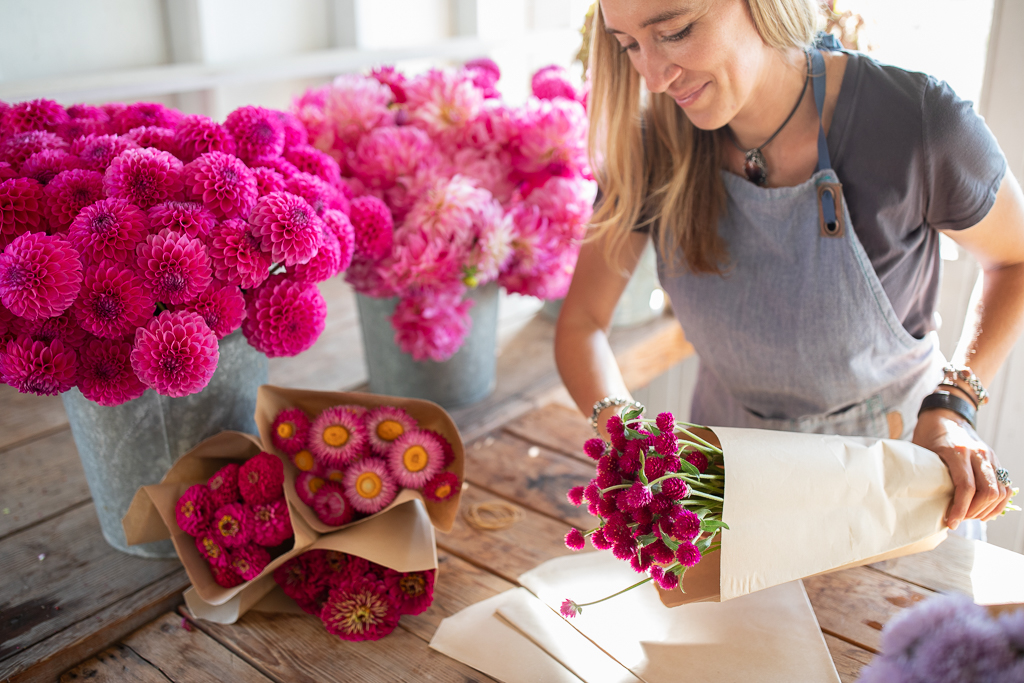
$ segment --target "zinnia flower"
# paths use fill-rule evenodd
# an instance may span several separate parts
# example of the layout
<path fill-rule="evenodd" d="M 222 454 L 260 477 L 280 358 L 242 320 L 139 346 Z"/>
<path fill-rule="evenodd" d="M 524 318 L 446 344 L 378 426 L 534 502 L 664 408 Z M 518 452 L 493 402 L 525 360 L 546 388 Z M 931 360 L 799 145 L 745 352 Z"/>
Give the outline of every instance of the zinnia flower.
<path fill-rule="evenodd" d="M 333 467 L 342 467 L 351 463 L 363 455 L 367 448 L 367 436 L 365 423 L 360 415 L 344 406 L 334 406 L 323 411 L 312 423 L 309 434 L 309 448 L 323 464 Z"/>
<path fill-rule="evenodd" d="M 229 503 L 215 510 L 211 524 L 211 530 L 215 539 L 228 548 L 240 548 L 251 541 L 253 524 L 251 510 L 243 504 L 237 503 Z"/>
<path fill-rule="evenodd" d="M 182 174 L 183 164 L 170 153 L 150 148 L 132 148 L 124 151 L 112 160 L 104 175 L 104 189 L 109 197 L 125 199 L 144 210 L 162 202 L 175 199 L 183 189 Z"/>
<path fill-rule="evenodd" d="M 139 397 L 144 393 L 146 387 L 139 379 L 131 367 L 130 356 L 132 348 L 130 343 L 115 339 L 93 339 L 82 347 L 79 354 L 79 368 L 78 387 L 87 399 L 104 406 L 116 406 Z"/>
<path fill-rule="evenodd" d="M 345 494 L 355 509 L 366 514 L 373 514 L 385 508 L 396 496 L 398 488 L 384 461 L 374 457 L 365 457 L 348 467 L 343 481 Z"/>
<path fill-rule="evenodd" d="M 198 314 L 188 311 L 163 311 L 145 326 L 136 330 L 135 343 L 131 356 L 132 367 L 142 381 L 162 395 L 180 397 L 198 392 L 208 384 L 216 368 L 219 357 L 219 353 L 216 336 Z"/>
<path fill-rule="evenodd" d="M 254 233 L 260 240 L 264 251 L 270 252 L 272 260 L 289 266 L 299 263 L 304 263 L 313 257 L 322 244 L 323 223 L 311 206 L 302 198 L 287 192 L 276 192 L 259 198 L 249 218 Z"/>
<path fill-rule="evenodd" d="M 258 289 L 247 294 L 246 316 L 242 326 L 244 334 L 252 346 L 269 357 L 294 356 L 312 346 L 324 329 L 327 310 L 325 301 L 315 284 L 301 283 L 282 276 L 275 276 Z"/>
<path fill-rule="evenodd" d="M 137 246 L 149 233 L 149 220 L 146 214 L 125 199 L 103 199 L 83 208 L 71 224 L 66 237 L 81 255 L 84 260 L 98 262 L 107 259 L 122 263 L 127 261 L 129 255 L 134 253 Z"/>
<path fill-rule="evenodd" d="M 170 229 L 163 229 L 159 233 L 150 235 L 145 242 L 138 244 L 136 264 L 141 277 L 152 289 L 154 298 L 159 302 L 169 304 L 180 304 L 192 301 L 210 286 L 213 274 L 209 258 L 201 241 Z"/>
<path fill-rule="evenodd" d="M 155 301 L 148 287 L 129 269 L 113 261 L 104 261 L 86 270 L 85 277 L 80 294 L 74 303 L 74 312 L 79 325 L 85 330 L 99 337 L 110 338 L 120 338 L 133 333 L 138 327 L 146 324 L 153 316 Z"/>
<path fill-rule="evenodd" d="M 311 423 L 305 412 L 297 408 L 290 408 L 280 411 L 276 416 L 272 425 L 271 436 L 274 446 L 291 457 L 305 448 L 308 439 Z"/>
<path fill-rule="evenodd" d="M 12 178 L 0 181 L 0 250 L 4 249 L 11 242 L 23 233 L 41 231 L 44 214 L 44 188 L 37 180 L 24 178 Z"/>
<path fill-rule="evenodd" d="M 147 212 L 152 232 L 158 232 L 166 228 L 186 234 L 190 237 L 205 240 L 218 220 L 201 203 L 192 202 L 168 201 L 154 206 Z"/>
<path fill-rule="evenodd" d="M 232 588 L 245 582 L 245 580 L 226 564 L 223 566 L 215 565 L 211 565 L 211 574 L 217 584 L 225 588 Z M 231 559 L 230 555 L 226 553 L 229 563 Z"/>
<path fill-rule="evenodd" d="M 248 164 L 256 160 L 280 156 L 284 150 L 285 135 L 284 128 L 278 116 L 270 110 L 254 106 L 243 106 L 229 113 L 223 125 L 236 141 L 238 157 Z"/>
<path fill-rule="evenodd" d="M 189 487 L 176 503 L 175 510 L 175 518 L 179 527 L 191 536 L 199 536 L 206 530 L 212 518 L 213 510 L 209 491 L 204 484 L 197 484 Z"/>
<path fill-rule="evenodd" d="M 250 543 L 240 547 L 234 548 L 229 554 L 229 567 L 243 579 L 247 581 L 255 579 L 271 561 L 270 553 L 264 548 L 254 543 Z"/>
<path fill-rule="evenodd" d="M 0 378 L 5 383 L 17 389 L 21 393 L 30 393 L 38 395 L 54 395 L 67 391 L 75 385 L 77 377 L 77 356 L 74 350 L 65 346 L 58 338 L 50 342 L 34 341 L 29 337 L 22 335 L 8 341 L 5 348 L 0 351 Z"/>
<path fill-rule="evenodd" d="M 449 499 L 456 495 L 461 489 L 461 483 L 457 475 L 451 472 L 442 472 L 430 480 L 423 488 L 422 493 L 429 500 L 435 502 L 441 502 Z"/>
<path fill-rule="evenodd" d="M 236 286 L 214 281 L 206 290 L 190 303 L 180 306 L 184 310 L 188 310 L 199 314 L 214 333 L 219 341 L 239 328 L 245 316 L 245 299 L 240 289 Z"/>
<path fill-rule="evenodd" d="M 203 154 L 183 167 L 182 176 L 186 194 L 196 201 L 200 202 L 219 219 L 246 218 L 257 202 L 258 194 L 256 179 L 250 170 L 239 158 L 227 153 L 215 151 Z"/>
<path fill-rule="evenodd" d="M 199 115 L 188 115 L 181 120 L 174 132 L 175 153 L 183 162 L 187 163 L 208 152 L 222 152 L 232 155 L 236 152 L 235 140 L 224 126 L 205 116 Z"/>
<path fill-rule="evenodd" d="M 201 556 L 213 567 L 227 567 L 230 558 L 227 548 L 219 541 L 214 532 L 207 530 L 197 535 L 195 540 L 196 546 Z"/>
<path fill-rule="evenodd" d="M 78 252 L 65 239 L 40 233 L 25 233 L 16 238 L 0 254 L 0 302 L 14 314 L 30 320 L 38 320 L 57 316 L 67 309 L 77 297 L 80 290 L 83 276 Z"/>
<path fill-rule="evenodd" d="M 381 406 L 369 411 L 366 417 L 366 424 L 369 442 L 375 453 L 383 456 L 395 440 L 417 427 L 417 423 L 406 411 L 394 406 Z"/>
<path fill-rule="evenodd" d="M 218 508 L 228 504 L 238 502 L 240 498 L 238 479 L 239 465 L 230 463 L 211 476 L 207 483 L 209 489 L 211 493 L 214 508 Z"/>
<path fill-rule="evenodd" d="M 296 491 L 302 501 L 307 505 L 312 507 L 314 503 L 316 495 L 323 486 L 327 483 L 325 479 L 312 472 L 306 471 L 298 475 L 296 479 Z"/>
<path fill-rule="evenodd" d="M 176 110 L 169 108 L 162 104 L 150 102 L 139 102 L 128 105 L 112 116 L 112 126 L 117 133 L 126 133 L 132 129 L 145 126 L 153 126 L 173 129 L 179 124 L 183 115 Z"/>
<path fill-rule="evenodd" d="M 355 510 L 344 494 L 344 490 L 341 485 L 333 482 L 326 482 L 314 496 L 312 507 L 320 521 L 330 526 L 342 526 L 352 521 L 355 515 Z"/>
<path fill-rule="evenodd" d="M 244 463 L 240 468 L 238 478 L 240 492 L 244 501 L 251 504 L 266 503 L 283 497 L 283 484 L 284 478 L 283 463 L 274 455 L 262 451 Z"/>
<path fill-rule="evenodd" d="M 362 577 L 340 583 L 331 589 L 320 616 L 328 631 L 343 640 L 352 641 L 377 640 L 391 633 L 398 624 L 400 612 L 383 582 Z"/>
<path fill-rule="evenodd" d="M 251 506 L 253 521 L 253 539 L 255 543 L 268 547 L 274 547 L 280 545 L 293 536 L 288 506 L 284 497 L 264 503 L 256 503 Z"/>
<path fill-rule="evenodd" d="M 390 471 L 400 486 L 413 489 L 421 488 L 442 470 L 443 462 L 443 449 L 433 433 L 412 429 L 397 437 L 388 448 L 385 457 Z"/>
<path fill-rule="evenodd" d="M 49 149 L 31 155 L 21 166 L 21 176 L 33 178 L 45 186 L 61 172 L 80 168 L 80 160 L 76 157 L 61 149 Z"/>
<path fill-rule="evenodd" d="M 250 225 L 239 219 L 231 219 L 219 224 L 213 228 L 209 242 L 209 254 L 217 279 L 247 289 L 256 288 L 268 278 L 271 264 L 270 254 L 262 250 L 260 239 L 254 234 Z"/>
<path fill-rule="evenodd" d="M 426 611 L 433 602 L 433 592 L 435 577 L 435 570 L 427 570 L 412 572 L 398 572 L 389 569 L 384 578 L 384 582 L 402 614 L 416 615 Z"/>
<path fill-rule="evenodd" d="M 296 601 L 303 610 L 318 615 L 319 611 L 315 606 L 318 589 L 320 571 L 316 563 L 311 561 L 316 551 L 309 551 L 289 560 L 275 570 L 273 575 L 276 583 L 280 586 L 286 595 Z"/>
<path fill-rule="evenodd" d="M 51 226 L 58 230 L 66 230 L 81 210 L 104 197 L 104 178 L 99 172 L 81 169 L 74 169 L 58 173 L 45 188 L 44 193 L 46 197 L 46 212 Z"/>

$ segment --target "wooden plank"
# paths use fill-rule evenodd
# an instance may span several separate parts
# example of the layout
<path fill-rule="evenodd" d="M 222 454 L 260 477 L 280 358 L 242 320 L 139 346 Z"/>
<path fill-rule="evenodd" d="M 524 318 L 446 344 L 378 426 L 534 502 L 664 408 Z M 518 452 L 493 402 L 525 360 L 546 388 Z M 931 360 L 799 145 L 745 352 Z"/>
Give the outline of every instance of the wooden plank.
<path fill-rule="evenodd" d="M 596 437 L 587 419 L 575 409 L 563 405 L 551 404 L 532 411 L 505 425 L 505 430 L 524 440 L 573 457 L 592 466 L 595 462 L 583 453 L 583 445 L 586 440 Z"/>
<path fill-rule="evenodd" d="M 227 681 L 242 683 L 268 683 L 269 679 L 236 655 L 174 612 L 169 612 L 126 637 L 123 643 L 175 683 L 218 683 Z"/>
<path fill-rule="evenodd" d="M 824 637 L 842 683 L 855 683 L 860 677 L 861 670 L 871 661 L 873 654 L 868 651 L 826 633 Z"/>
<path fill-rule="evenodd" d="M 21 681 L 55 680 L 64 671 L 101 650 L 115 643 L 128 634 L 161 614 L 173 609 L 182 602 L 181 592 L 190 584 L 184 569 L 178 569 L 171 574 L 122 599 L 63 630 L 51 637 L 0 662 L 0 680 Z"/>
<path fill-rule="evenodd" d="M 60 398 L 56 396 L 40 396 L 19 393 L 15 388 L 5 384 L 0 384 L 0 404 L 3 408 L 0 412 L 0 451 L 39 436 L 67 426 L 67 417 Z"/>
<path fill-rule="evenodd" d="M 533 510 L 563 521 L 585 531 L 597 523 L 596 518 L 588 514 L 585 507 L 574 507 L 566 498 L 567 491 L 574 486 L 586 486 L 595 475 L 595 469 L 563 454 L 526 442 L 505 432 L 473 442 L 466 450 L 466 470 L 469 481 Z"/>
<path fill-rule="evenodd" d="M 163 673 L 125 645 L 117 644 L 62 675 L 60 679 L 61 683 L 75 683 L 86 681 L 98 683 L 110 682 L 166 683 L 170 680 Z"/>
<path fill-rule="evenodd" d="M 663 316 L 654 322 L 661 324 L 655 333 L 645 336 L 641 343 L 635 343 L 621 350 L 616 349 L 616 359 L 626 385 L 631 391 L 643 387 L 677 363 L 694 354 L 694 348 L 686 339 L 675 317 Z"/>
<path fill-rule="evenodd" d="M 0 455 L 5 474 L 0 479 L 0 539 L 67 509 L 88 502 L 90 496 L 83 469 L 69 429 L 62 429 L 55 433 L 11 449 Z"/>
<path fill-rule="evenodd" d="M 823 632 L 833 635 L 875 653 L 879 652 L 881 631 L 885 624 L 903 609 L 911 606 L 935 593 L 864 567 L 859 567 L 804 579 L 804 583 L 813 608 Z"/>

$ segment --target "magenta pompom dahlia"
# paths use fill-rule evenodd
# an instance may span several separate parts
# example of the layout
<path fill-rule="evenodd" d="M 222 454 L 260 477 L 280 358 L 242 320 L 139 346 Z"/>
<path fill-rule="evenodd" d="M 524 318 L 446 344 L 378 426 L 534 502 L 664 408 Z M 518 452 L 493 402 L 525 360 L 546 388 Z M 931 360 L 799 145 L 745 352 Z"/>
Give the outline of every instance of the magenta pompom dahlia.
<path fill-rule="evenodd" d="M 19 177 L 18 173 L 16 171 L 11 165 L 11 164 L 5 161 L 0 161 L 0 182 Z"/>
<path fill-rule="evenodd" d="M 314 256 L 322 243 L 323 223 L 313 208 L 302 197 L 286 192 L 277 192 L 259 198 L 249 217 L 255 235 L 260 238 L 263 250 L 269 252 L 273 261 L 289 266 L 306 262 Z"/>
<path fill-rule="evenodd" d="M 304 172 L 299 172 L 286 179 L 285 184 L 286 191 L 305 199 L 318 215 L 322 216 L 323 212 L 328 209 L 340 210 L 347 214 L 350 210 L 350 204 L 347 198 L 336 189 L 317 176 Z"/>
<path fill-rule="evenodd" d="M 272 561 L 269 552 L 264 548 L 254 543 L 250 543 L 230 551 L 229 568 L 246 581 L 254 580 L 266 567 Z"/>
<path fill-rule="evenodd" d="M 449 499 L 455 496 L 461 489 L 461 483 L 458 477 L 455 473 L 445 471 L 435 476 L 424 486 L 422 491 L 424 496 L 429 500 L 435 502 L 441 502 Z"/>
<path fill-rule="evenodd" d="M 300 498 L 306 505 L 313 506 L 316 495 L 323 486 L 327 483 L 325 479 L 314 472 L 306 471 L 298 475 L 296 479 L 296 491 Z"/>
<path fill-rule="evenodd" d="M 385 508 L 397 495 L 398 487 L 383 460 L 375 457 L 366 457 L 349 466 L 345 474 L 343 485 L 347 497 L 357 511 L 367 514 L 373 514 Z"/>
<path fill-rule="evenodd" d="M 44 192 L 46 197 L 46 211 L 51 226 L 58 230 L 66 230 L 78 214 L 80 210 L 104 197 L 103 176 L 98 172 L 81 169 L 75 169 L 58 173 L 50 183 L 46 185 Z"/>
<path fill-rule="evenodd" d="M 242 326 L 244 334 L 252 346 L 269 357 L 294 356 L 311 347 L 324 329 L 327 310 L 325 301 L 316 285 L 297 282 L 283 276 L 273 276 L 268 282 L 258 289 L 247 294 L 246 316 Z"/>
<path fill-rule="evenodd" d="M 239 465 L 230 463 L 210 477 L 207 484 L 213 498 L 214 507 L 218 508 L 228 504 L 238 502 L 240 498 L 238 479 Z"/>
<path fill-rule="evenodd" d="M 45 227 L 44 218 L 45 195 L 43 186 L 37 180 L 25 178 L 12 178 L 0 181 L 0 251 L 17 237 L 27 232 L 41 231 Z"/>
<path fill-rule="evenodd" d="M 313 283 L 323 282 L 333 277 L 338 273 L 341 259 L 341 247 L 335 234 L 325 226 L 322 236 L 323 242 L 317 253 L 307 262 L 293 266 L 290 270 L 290 274 L 293 279 L 300 282 Z"/>
<path fill-rule="evenodd" d="M 354 254 L 355 242 L 355 236 L 354 229 L 347 215 L 340 211 L 328 209 L 324 211 L 322 218 L 328 229 L 333 232 L 338 241 L 339 251 L 337 272 L 345 271 L 351 263 Z"/>
<path fill-rule="evenodd" d="M 182 173 L 186 194 L 191 198 L 202 203 L 220 220 L 235 218 L 247 218 L 258 198 L 257 180 L 249 168 L 238 157 L 222 152 L 207 152 L 185 166 Z"/>
<path fill-rule="evenodd" d="M 65 346 L 75 349 L 77 353 L 89 336 L 78 324 L 72 308 L 68 308 L 62 315 L 42 320 L 28 323 L 36 328 L 31 335 L 34 341 L 42 341 L 48 343 L 56 339 L 60 339 Z M 19 330 L 20 335 L 26 332 Z"/>
<path fill-rule="evenodd" d="M 279 412 L 275 418 L 271 428 L 271 436 L 274 446 L 291 457 L 305 448 L 308 440 L 311 423 L 305 412 L 298 408 L 289 408 Z"/>
<path fill-rule="evenodd" d="M 78 252 L 64 239 L 39 233 L 25 233 L 11 242 L 0 255 L 0 302 L 14 314 L 30 320 L 45 319 L 59 315 L 71 305 L 80 291 L 83 275 Z"/>
<path fill-rule="evenodd" d="M 240 492 L 244 501 L 251 504 L 263 503 L 278 499 L 283 497 L 283 483 L 284 479 L 283 464 L 280 459 L 269 453 L 261 452 L 247 461 L 240 467 L 238 479 Z"/>
<path fill-rule="evenodd" d="M 282 125 L 285 136 L 285 152 L 294 147 L 308 145 L 308 134 L 302 122 L 294 115 L 290 113 L 278 110 L 271 110 Z"/>
<path fill-rule="evenodd" d="M 42 99 L 13 103 L 3 114 L 0 124 L 0 128 L 7 134 L 11 134 L 32 131 L 46 131 L 53 132 L 61 124 L 70 121 L 70 117 L 62 105 L 52 100 Z"/>
<path fill-rule="evenodd" d="M 417 428 L 417 421 L 401 408 L 386 405 L 370 410 L 366 416 L 366 425 L 371 448 L 379 455 L 385 455 L 396 439 Z"/>
<path fill-rule="evenodd" d="M 390 252 L 393 240 L 394 227 L 390 209 L 379 199 L 371 195 L 366 195 L 353 200 L 349 217 L 354 228 L 356 253 L 365 258 L 372 260 L 380 259 Z"/>
<path fill-rule="evenodd" d="M 194 202 L 168 201 L 157 205 L 149 209 L 147 213 L 152 231 L 157 232 L 165 228 L 186 234 L 190 237 L 205 240 L 213 229 L 217 221 L 213 214 L 200 203 Z"/>
<path fill-rule="evenodd" d="M 67 391 L 75 385 L 77 377 L 77 356 L 74 350 L 66 346 L 58 339 L 49 342 L 35 341 L 25 335 L 8 341 L 5 348 L 0 349 L 0 379 L 20 392 L 41 395 L 54 395 Z"/>
<path fill-rule="evenodd" d="M 216 368 L 219 356 L 216 337 L 199 315 L 189 311 L 163 311 L 146 326 L 138 328 L 131 357 L 132 367 L 143 382 L 161 394 L 173 397 L 181 397 L 200 391 L 208 384 Z"/>
<path fill-rule="evenodd" d="M 197 484 L 188 488 L 175 505 L 175 517 L 179 527 L 193 537 L 201 535 L 208 527 L 212 519 L 213 509 L 209 489 L 203 484 Z"/>
<path fill-rule="evenodd" d="M 203 154 L 215 151 L 235 155 L 236 147 L 234 139 L 224 126 L 205 116 L 199 115 L 188 115 L 183 118 L 175 130 L 174 137 L 176 154 L 183 162 L 188 163 Z"/>
<path fill-rule="evenodd" d="M 71 121 L 58 125 L 56 133 L 69 142 L 74 141 L 88 135 L 106 135 L 112 132 L 110 125 L 109 118 L 101 109 L 97 118 L 87 118 L 89 117 L 78 118 L 72 117 Z"/>
<path fill-rule="evenodd" d="M 124 138 L 133 142 L 140 148 L 150 148 L 169 153 L 176 156 L 174 129 L 157 126 L 141 126 L 132 129 L 123 134 Z"/>
<path fill-rule="evenodd" d="M 321 464 L 330 467 L 342 467 L 355 461 L 365 453 L 368 447 L 366 429 L 364 418 L 346 406 L 335 406 L 326 409 L 312 421 L 309 434 L 309 447 Z"/>
<path fill-rule="evenodd" d="M 183 166 L 181 161 L 168 152 L 150 148 L 133 148 L 124 151 L 112 160 L 104 175 L 104 187 L 108 196 L 127 200 L 144 210 L 164 201 L 177 199 L 183 188 L 182 175 Z"/>
<path fill-rule="evenodd" d="M 282 157 L 260 159 L 251 164 L 251 168 L 264 168 L 275 171 L 285 180 L 301 172 L 296 166 Z"/>
<path fill-rule="evenodd" d="M 0 159 L 10 164 L 17 172 L 27 159 L 37 153 L 52 149 L 67 149 L 68 143 L 61 137 L 53 133 L 41 131 L 32 131 L 11 135 L 0 140 Z"/>
<path fill-rule="evenodd" d="M 247 289 L 255 288 L 264 282 L 269 275 L 271 263 L 270 254 L 262 250 L 261 241 L 253 232 L 249 224 L 239 219 L 231 219 L 219 224 L 213 228 L 209 242 L 209 254 L 217 279 Z"/>
<path fill-rule="evenodd" d="M 199 240 L 169 229 L 165 229 L 150 236 L 136 248 L 136 264 L 139 274 L 152 289 L 154 298 L 159 302 L 167 304 L 180 304 L 190 302 L 206 290 L 212 280 L 212 268 L 204 244 Z"/>
<path fill-rule="evenodd" d="M 208 288 L 193 301 L 182 306 L 182 308 L 198 313 L 216 335 L 219 341 L 239 328 L 245 316 L 245 300 L 241 291 L 237 286 L 225 284 L 215 280 Z"/>
<path fill-rule="evenodd" d="M 406 488 L 419 489 L 440 472 L 443 466 L 443 448 L 432 432 L 413 429 L 396 438 L 386 452 L 385 459 L 398 484 Z"/>
<path fill-rule="evenodd" d="M 155 302 L 149 289 L 138 276 L 126 267 L 114 261 L 104 261 L 94 267 L 87 269 L 81 291 L 73 307 L 78 324 L 86 331 L 99 337 L 110 338 L 120 338 L 133 333 L 140 326 L 144 325 L 153 317 Z"/>
<path fill-rule="evenodd" d="M 134 141 L 124 137 L 115 135 L 85 135 L 72 142 L 70 152 L 78 157 L 85 168 L 103 173 L 114 159 L 127 149 L 139 147 Z"/>
<path fill-rule="evenodd" d="M 352 521 L 356 515 L 355 510 L 345 495 L 343 487 L 339 484 L 330 481 L 325 483 L 313 497 L 313 502 L 311 506 L 320 521 L 330 526 L 342 526 Z"/>
<path fill-rule="evenodd" d="M 227 567 L 229 560 L 229 554 L 227 549 L 220 541 L 214 531 L 208 529 L 196 536 L 196 546 L 201 556 L 213 567 Z"/>
<path fill-rule="evenodd" d="M 382 581 L 363 577 L 359 577 L 337 584 L 331 589 L 320 616 L 328 632 L 346 641 L 356 641 L 377 640 L 391 633 L 397 627 L 401 612 Z"/>
<path fill-rule="evenodd" d="M 285 132 L 279 117 L 273 111 L 255 106 L 243 106 L 229 113 L 223 125 L 236 141 L 238 157 L 247 163 L 260 159 L 280 156 L 284 150 Z"/>
<path fill-rule="evenodd" d="M 81 347 L 79 355 L 79 368 L 78 387 L 86 398 L 104 406 L 116 406 L 139 397 L 144 393 L 146 387 L 139 379 L 131 367 L 130 356 L 132 347 L 130 343 L 115 339 L 93 339 Z"/>
<path fill-rule="evenodd" d="M 61 172 L 80 168 L 81 161 L 76 157 L 61 149 L 51 149 L 33 154 L 22 164 L 21 171 L 22 176 L 34 179 L 42 184 L 46 185 Z"/>
<path fill-rule="evenodd" d="M 251 541 L 253 524 L 251 511 L 246 505 L 239 503 L 229 503 L 215 510 L 211 524 L 211 530 L 216 540 L 226 547 L 231 548 L 242 547 Z"/>
<path fill-rule="evenodd" d="M 299 171 L 314 175 L 335 188 L 340 188 L 342 181 L 340 168 L 337 162 L 329 155 L 310 145 L 306 144 L 288 148 L 283 157 L 295 166 Z"/>
<path fill-rule="evenodd" d="M 273 547 L 279 545 L 293 536 L 289 511 L 286 501 L 283 497 L 266 503 L 252 504 L 253 528 L 253 539 L 257 544 L 268 547 Z"/>
<path fill-rule="evenodd" d="M 176 110 L 167 107 L 161 103 L 139 102 L 137 103 L 129 104 L 112 116 L 112 126 L 117 132 L 122 134 L 139 127 L 147 127 L 151 126 L 174 129 L 182 119 L 182 114 Z"/>
<path fill-rule="evenodd" d="M 273 192 L 280 192 L 286 189 L 284 176 L 272 168 L 262 167 L 254 167 L 250 169 L 256 182 L 258 196 L 262 197 Z"/>
<path fill-rule="evenodd" d="M 398 605 L 400 610 L 403 614 L 417 615 L 427 610 L 433 602 L 433 593 L 435 577 L 435 570 L 429 570 L 410 572 L 397 572 L 389 569 L 385 574 L 384 581 L 392 597 Z"/>

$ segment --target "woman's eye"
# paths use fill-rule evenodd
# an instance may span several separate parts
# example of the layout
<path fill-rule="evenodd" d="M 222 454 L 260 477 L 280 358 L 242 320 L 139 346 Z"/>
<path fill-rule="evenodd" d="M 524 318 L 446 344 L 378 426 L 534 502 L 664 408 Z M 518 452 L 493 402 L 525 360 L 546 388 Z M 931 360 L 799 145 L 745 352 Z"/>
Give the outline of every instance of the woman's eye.
<path fill-rule="evenodd" d="M 639 44 L 635 41 L 625 45 L 620 45 L 620 52 L 623 53 L 630 51 L 634 51 L 639 48 Z"/>
<path fill-rule="evenodd" d="M 691 31 L 693 24 L 689 24 L 681 30 L 673 34 L 668 35 L 663 38 L 664 41 L 669 42 L 676 42 L 681 40 L 685 38 Z"/>

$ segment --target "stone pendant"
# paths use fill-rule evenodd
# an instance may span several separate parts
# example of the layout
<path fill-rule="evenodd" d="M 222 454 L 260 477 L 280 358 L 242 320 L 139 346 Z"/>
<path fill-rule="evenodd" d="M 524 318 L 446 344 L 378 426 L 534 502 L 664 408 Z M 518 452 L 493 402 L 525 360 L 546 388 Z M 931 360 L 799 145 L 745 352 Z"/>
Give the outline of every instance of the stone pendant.
<path fill-rule="evenodd" d="M 765 185 L 767 178 L 767 170 L 765 160 L 759 148 L 755 148 L 745 153 L 744 171 L 748 179 L 752 182 L 758 185 Z"/>

